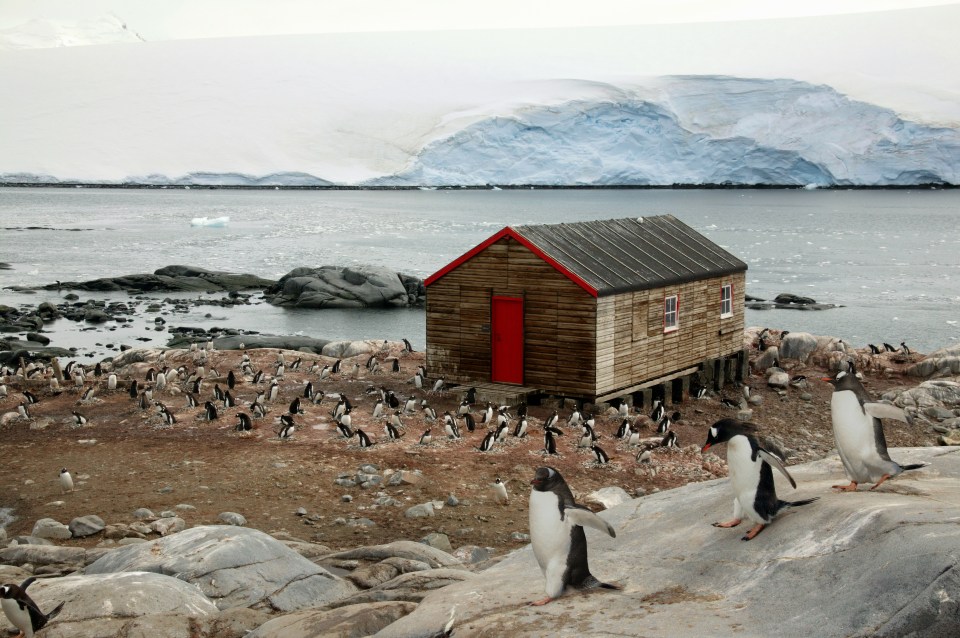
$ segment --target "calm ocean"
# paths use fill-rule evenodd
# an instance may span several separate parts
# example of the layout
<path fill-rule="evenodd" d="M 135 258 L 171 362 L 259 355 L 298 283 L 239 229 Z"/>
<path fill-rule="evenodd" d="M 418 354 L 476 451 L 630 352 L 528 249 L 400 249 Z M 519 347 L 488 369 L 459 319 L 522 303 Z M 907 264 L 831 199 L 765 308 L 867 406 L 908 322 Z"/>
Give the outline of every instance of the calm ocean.
<path fill-rule="evenodd" d="M 823 311 L 747 311 L 747 324 L 838 336 L 860 348 L 869 342 L 901 343 L 923 352 L 958 343 L 960 333 L 960 190 L 879 191 L 734 190 L 548 190 L 321 191 L 159 190 L 0 188 L 0 260 L 13 268 L 0 271 L 0 286 L 41 284 L 144 272 L 175 263 L 277 278 L 297 266 L 371 264 L 425 277 L 506 225 L 672 214 L 749 263 L 747 294 L 767 299 L 786 291 L 845 307 Z M 418 349 L 424 346 L 424 319 L 422 310 L 377 311 L 285 310 L 261 304 L 228 309 L 205 305 L 166 319 L 169 325 L 242 328 L 277 334 L 301 334 L 322 338 L 409 338 Z M 166 344 L 166 334 L 153 331 L 152 317 L 143 317 L 107 335 L 63 319 L 49 326 L 54 344 L 106 356 L 105 343 L 136 345 L 135 336 L 149 336 L 155 344 Z M 57 293 L 22 294 L 0 289 L 0 304 L 13 305 L 59 299 Z M 191 218 L 230 216 L 225 228 L 192 227 Z M 83 294 L 81 298 L 128 299 L 127 295 Z"/>

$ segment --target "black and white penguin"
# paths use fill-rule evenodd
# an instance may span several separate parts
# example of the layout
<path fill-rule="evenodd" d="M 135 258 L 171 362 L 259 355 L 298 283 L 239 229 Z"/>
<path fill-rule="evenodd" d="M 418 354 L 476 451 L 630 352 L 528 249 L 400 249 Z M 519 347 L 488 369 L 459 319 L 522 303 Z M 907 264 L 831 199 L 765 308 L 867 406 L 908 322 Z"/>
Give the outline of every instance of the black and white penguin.
<path fill-rule="evenodd" d="M 59 480 L 62 492 L 74 492 L 74 482 L 71 474 L 66 468 L 62 468 L 59 473 Z"/>
<path fill-rule="evenodd" d="M 640 433 L 639 429 L 635 427 L 631 427 L 629 431 L 628 440 L 627 446 L 632 447 L 639 445 L 640 439 Z"/>
<path fill-rule="evenodd" d="M 471 413 L 466 413 L 461 416 L 468 431 L 471 432 L 475 431 L 476 427 L 476 421 Z"/>
<path fill-rule="evenodd" d="M 636 459 L 637 462 L 643 464 L 650 464 L 652 461 L 652 451 L 648 448 L 642 448 L 638 453 Z"/>
<path fill-rule="evenodd" d="M 336 427 L 339 433 L 343 438 L 350 439 L 355 435 L 354 431 L 350 427 L 350 426 L 338 421 Z"/>
<path fill-rule="evenodd" d="M 437 419 L 437 414 L 435 409 L 431 406 L 424 404 L 422 407 L 424 418 L 429 422 L 435 422 Z"/>
<path fill-rule="evenodd" d="M 400 372 L 400 363 L 398 358 L 394 357 L 390 359 L 391 361 L 391 368 L 392 372 Z"/>
<path fill-rule="evenodd" d="M 890 352 L 896 352 L 897 350 L 895 347 L 888 343 L 884 342 L 883 344 L 885 351 Z"/>
<path fill-rule="evenodd" d="M 583 419 L 582 412 L 578 408 L 574 408 L 569 418 L 567 423 L 568 427 L 573 427 L 579 425 Z"/>
<path fill-rule="evenodd" d="M 0 606 L 8 619 L 20 632 L 20 636 L 24 638 L 33 638 L 35 634 L 60 613 L 64 605 L 63 601 L 47 614 L 43 613 L 35 602 L 31 599 L 25 590 L 37 579 L 31 576 L 19 585 L 7 584 L 0 586 Z"/>
<path fill-rule="evenodd" d="M 274 378 L 267 390 L 265 397 L 268 402 L 272 402 L 278 398 L 279 394 L 279 382 Z"/>
<path fill-rule="evenodd" d="M 128 388 L 129 395 L 132 399 L 136 399 L 139 395 L 139 390 L 138 383 L 134 378 L 131 382 Z"/>
<path fill-rule="evenodd" d="M 428 446 L 432 441 L 431 429 L 429 428 L 424 431 L 419 440 L 419 444 L 423 446 Z"/>
<path fill-rule="evenodd" d="M 149 408 L 151 404 L 151 399 L 147 392 L 144 391 L 140 393 L 138 400 L 138 406 L 141 410 L 145 410 Z"/>
<path fill-rule="evenodd" d="M 620 418 L 624 419 L 628 418 L 630 406 L 626 401 L 621 401 L 618 407 L 618 414 Z"/>
<path fill-rule="evenodd" d="M 288 410 L 290 414 L 303 414 L 304 410 L 302 406 L 300 397 L 297 397 L 292 400 Z"/>
<path fill-rule="evenodd" d="M 796 484 L 778 457 L 761 447 L 756 437 L 754 425 L 731 419 L 721 419 L 710 428 L 706 442 L 700 451 L 704 452 L 714 445 L 726 442 L 730 482 L 734 492 L 734 518 L 730 521 L 713 523 L 715 527 L 729 528 L 737 526 L 745 518 L 754 525 L 741 540 L 750 541 L 770 523 L 778 513 L 789 507 L 801 506 L 816 501 L 817 497 L 798 501 L 784 501 L 777 498 L 772 469 L 776 468 L 788 479 L 792 487 L 796 488 Z"/>
<path fill-rule="evenodd" d="M 905 355 L 911 355 L 912 353 L 909 347 L 902 341 L 900 345 L 900 352 Z"/>
<path fill-rule="evenodd" d="M 393 440 L 398 440 L 403 436 L 399 429 L 389 422 L 385 422 L 385 432 L 388 437 Z"/>
<path fill-rule="evenodd" d="M 467 399 L 463 399 L 459 405 L 457 409 L 457 414 L 460 415 L 470 412 L 471 406 Z"/>
<path fill-rule="evenodd" d="M 482 441 L 478 449 L 483 452 L 487 452 L 493 449 L 496 438 L 496 433 L 493 431 L 489 431 L 486 435 Z"/>
<path fill-rule="evenodd" d="M 698 386 L 691 389 L 691 395 L 696 399 L 701 399 L 706 398 L 707 394 L 707 388 L 702 386 Z"/>
<path fill-rule="evenodd" d="M 229 389 L 234 389 L 236 384 L 236 376 L 232 370 L 229 370 L 227 377 L 227 384 Z"/>
<path fill-rule="evenodd" d="M 471 405 L 475 404 L 477 401 L 476 395 L 477 391 L 476 387 L 471 387 L 466 390 L 464 397 L 464 401 L 468 402 Z"/>
<path fill-rule="evenodd" d="M 881 353 L 881 351 L 876 345 L 872 344 L 868 344 L 868 348 L 870 349 L 872 355 L 877 355 Z"/>
<path fill-rule="evenodd" d="M 259 402 L 255 402 L 251 404 L 251 411 L 254 418 L 262 418 L 266 416 L 267 411 L 263 403 Z"/>
<path fill-rule="evenodd" d="M 18 413 L 20 418 L 28 420 L 31 419 L 30 412 L 25 402 L 21 402 L 18 406 Z"/>
<path fill-rule="evenodd" d="M 401 428 L 405 426 L 402 421 L 401 414 L 400 410 L 396 410 L 390 417 L 389 420 L 390 424 L 397 428 Z"/>
<path fill-rule="evenodd" d="M 448 420 L 444 418 L 444 428 L 448 439 L 461 439 L 460 431 L 454 419 L 452 417 Z"/>
<path fill-rule="evenodd" d="M 740 409 L 740 402 L 724 397 L 721 397 L 720 402 L 722 406 L 733 409 Z"/>
<path fill-rule="evenodd" d="M 293 370 L 299 370 L 302 364 L 302 357 L 299 357 L 291 364 L 290 369 Z"/>
<path fill-rule="evenodd" d="M 539 467 L 531 483 L 532 489 L 529 501 L 529 527 L 532 546 L 537 561 L 545 576 L 547 597 L 530 604 L 539 606 L 550 602 L 560 596 L 566 588 L 585 589 L 600 587 L 608 589 L 621 589 L 616 585 L 602 583 L 591 574 L 589 568 L 586 536 L 583 527 L 590 527 L 602 531 L 612 537 L 617 537 L 614 528 L 589 510 L 575 502 L 572 492 L 558 471 L 550 467 Z"/>
<path fill-rule="evenodd" d="M 556 446 L 556 442 L 554 436 L 552 428 L 548 428 L 544 430 L 544 449 L 545 453 L 549 455 L 553 455 L 557 454 Z"/>
<path fill-rule="evenodd" d="M 592 431 L 587 428 L 584 428 L 579 439 L 578 444 L 578 448 L 589 448 L 593 446 L 594 440 Z"/>
<path fill-rule="evenodd" d="M 415 352 L 415 351 L 412 345 L 407 338 L 402 338 L 402 340 L 404 344 L 404 350 L 409 353 L 411 353 Z"/>
<path fill-rule="evenodd" d="M 498 476 L 491 485 L 494 493 L 495 500 L 502 505 L 509 505 L 509 497 L 506 488 L 506 482 L 502 481 Z"/>
<path fill-rule="evenodd" d="M 219 401 L 223 401 L 224 395 L 222 388 L 220 388 L 219 384 L 215 384 L 214 389 L 214 396 L 215 400 Z"/>
<path fill-rule="evenodd" d="M 342 360 L 338 358 L 330 369 L 331 374 L 335 374 L 340 373 L 341 370 Z"/>
<path fill-rule="evenodd" d="M 667 432 L 670 428 L 672 424 L 672 421 L 670 417 L 665 414 L 658 423 L 657 430 L 657 434 L 663 434 Z"/>
<path fill-rule="evenodd" d="M 188 407 L 192 408 L 196 408 L 199 404 L 199 400 L 197 396 L 191 393 L 186 394 L 187 403 Z"/>
<path fill-rule="evenodd" d="M 240 432 L 249 431 L 253 429 L 253 425 L 250 416 L 245 413 L 241 412 L 236 415 L 238 420 L 236 425 L 235 430 Z"/>
<path fill-rule="evenodd" d="M 416 397 L 412 395 L 404 402 L 403 413 L 406 414 L 414 414 L 416 410 L 417 404 Z"/>
<path fill-rule="evenodd" d="M 386 396 L 385 401 L 390 408 L 395 409 L 400 406 L 400 402 L 393 390 L 388 391 Z"/>
<path fill-rule="evenodd" d="M 281 428 L 278 432 L 278 438 L 282 440 L 289 440 L 292 438 L 296 428 L 292 415 L 285 414 L 280 417 Z"/>
<path fill-rule="evenodd" d="M 374 444 L 366 433 L 359 429 L 358 429 L 353 433 L 358 437 L 359 443 L 361 448 L 369 448 Z"/>
<path fill-rule="evenodd" d="M 616 432 L 615 438 L 622 439 L 626 437 L 629 433 L 631 429 L 629 419 L 623 419 Z"/>
<path fill-rule="evenodd" d="M 665 414 L 665 407 L 662 401 L 658 399 L 654 401 L 654 407 L 650 415 L 650 419 L 654 422 L 658 422 L 662 419 Z"/>
<path fill-rule="evenodd" d="M 210 421 L 218 419 L 219 415 L 215 404 L 209 401 L 204 404 L 204 418 L 206 421 Z"/>
<path fill-rule="evenodd" d="M 377 420 L 383 415 L 384 403 L 382 399 L 378 399 L 375 404 L 372 410 L 372 419 Z"/>
<path fill-rule="evenodd" d="M 594 443 L 591 448 L 595 455 L 597 464 L 602 465 L 609 463 L 610 459 L 609 455 L 601 448 Z"/>
<path fill-rule="evenodd" d="M 77 411 L 73 411 L 74 425 L 78 427 L 85 426 L 88 422 L 87 417 Z"/>
<path fill-rule="evenodd" d="M 831 413 L 834 435 L 840 457 L 850 481 L 849 485 L 838 485 L 832 486 L 840 491 L 855 491 L 859 483 L 872 482 L 874 490 L 888 479 L 908 470 L 918 469 L 928 465 L 923 463 L 902 466 L 891 460 L 888 453 L 881 418 L 888 418 L 910 423 L 905 411 L 893 405 L 873 401 L 854 373 L 841 371 L 833 378 L 823 378 L 835 387 L 831 398 Z"/>
<path fill-rule="evenodd" d="M 432 392 L 438 394 L 442 396 L 443 392 L 445 388 L 445 383 L 443 377 L 437 379 L 434 383 L 432 388 Z"/>
<path fill-rule="evenodd" d="M 39 399 L 32 393 L 27 390 L 23 390 L 23 395 L 27 403 L 32 405 L 38 403 Z"/>
<path fill-rule="evenodd" d="M 495 431 L 495 440 L 499 442 L 504 442 L 509 434 L 509 425 L 506 421 L 498 425 Z"/>
<path fill-rule="evenodd" d="M 344 408 L 343 412 L 339 416 L 337 419 L 338 423 L 348 428 L 352 427 L 352 408 L 348 406 Z"/>
<path fill-rule="evenodd" d="M 252 382 L 255 384 L 259 384 L 265 381 L 265 375 L 263 370 L 259 370 L 253 375 Z"/>
<path fill-rule="evenodd" d="M 164 406 L 161 411 L 161 417 L 167 425 L 174 425 L 177 421 L 175 415 L 169 409 Z"/>
<path fill-rule="evenodd" d="M 549 416 L 545 422 L 544 427 L 548 428 L 555 426 L 559 419 L 559 414 L 557 410 L 554 410 L 552 414 Z"/>
<path fill-rule="evenodd" d="M 528 422 L 526 418 L 520 418 L 515 427 L 513 434 L 514 437 L 519 438 L 523 438 L 527 436 L 528 428 Z"/>
<path fill-rule="evenodd" d="M 492 423 L 494 416 L 494 409 L 491 403 L 487 401 L 487 405 L 484 411 L 480 421 L 480 425 L 489 425 Z"/>
<path fill-rule="evenodd" d="M 111 373 L 107 379 L 107 386 L 108 390 L 116 390 L 117 386 L 117 376 L 115 373 Z"/>
<path fill-rule="evenodd" d="M 223 406 L 225 409 L 235 407 L 236 403 L 235 399 L 231 394 L 229 390 L 224 392 L 223 402 Z"/>
<path fill-rule="evenodd" d="M 669 448 L 674 447 L 678 447 L 678 438 L 676 433 L 671 430 L 663 438 L 660 443 L 660 447 L 665 447 Z"/>

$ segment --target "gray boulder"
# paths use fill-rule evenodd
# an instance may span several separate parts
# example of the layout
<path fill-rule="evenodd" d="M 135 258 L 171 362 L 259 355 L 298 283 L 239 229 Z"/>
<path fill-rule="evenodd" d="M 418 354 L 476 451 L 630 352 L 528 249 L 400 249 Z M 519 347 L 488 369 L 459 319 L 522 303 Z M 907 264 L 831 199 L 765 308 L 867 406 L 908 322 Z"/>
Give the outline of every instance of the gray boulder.
<path fill-rule="evenodd" d="M 154 292 L 214 292 L 264 288 L 273 285 L 275 281 L 248 274 L 242 274 L 208 270 L 191 266 L 173 265 L 155 270 L 152 274 L 144 273 L 92 280 L 81 282 L 66 282 L 44 285 L 42 289 L 55 290 L 60 288 L 90 291 L 125 291 L 131 293 Z"/>
<path fill-rule="evenodd" d="M 247 519 L 241 514 L 234 512 L 223 512 L 218 515 L 218 519 L 222 522 L 228 525 L 243 526 L 247 524 Z"/>
<path fill-rule="evenodd" d="M 255 608 L 279 611 L 292 611 L 342 598 L 356 590 L 353 586 L 304 558 L 278 540 L 258 530 L 232 526 L 200 526 L 150 542 L 133 545 L 114 550 L 89 566 L 86 571 L 89 575 L 133 571 L 148 571 L 171 575 L 196 585 L 221 609 L 251 606 Z"/>
<path fill-rule="evenodd" d="M 836 495 L 829 487 L 846 479 L 837 456 L 790 468 L 800 488 L 794 491 L 777 477 L 780 498 L 792 500 L 818 496 L 820 501 L 786 512 L 751 542 L 739 540 L 747 528 L 717 529 L 710 522 L 729 519 L 731 495 L 728 479 L 698 483 L 636 499 L 599 514 L 618 531 L 614 539 L 592 529 L 586 530 L 592 573 L 603 581 L 621 584 L 622 592 L 599 591 L 566 594 L 560 601 L 535 609 L 524 604 L 543 597 L 544 579 L 529 547 L 514 552 L 478 577 L 428 594 L 415 611 L 376 634 L 378 638 L 431 636 L 443 627 L 455 605 L 454 636 L 459 626 L 471 635 L 535 636 L 553 632 L 575 618 L 577 635 L 611 635 L 676 636 L 680 626 L 684 635 L 808 636 L 813 626 L 818 637 L 873 636 L 946 636 L 960 633 L 960 611 L 953 593 L 960 590 L 960 525 L 960 456 L 956 449 L 930 448 L 891 449 L 891 456 L 900 463 L 930 462 L 931 466 L 894 478 L 876 490 Z"/>
<path fill-rule="evenodd" d="M 818 348 L 819 342 L 818 338 L 808 333 L 800 332 L 790 332 L 783 338 L 779 348 L 780 356 L 784 359 L 790 359 L 804 361 Z"/>
<path fill-rule="evenodd" d="M 56 540 L 65 540 L 72 537 L 69 527 L 51 518 L 45 518 L 37 520 L 30 535 L 40 538 Z"/>
<path fill-rule="evenodd" d="M 631 496 L 622 488 L 618 486 L 608 486 L 591 493 L 583 498 L 584 503 L 596 504 L 602 506 L 605 510 L 618 505 L 624 502 L 631 500 Z"/>
<path fill-rule="evenodd" d="M 335 341 L 327 344 L 323 349 L 322 354 L 325 356 L 335 358 L 348 358 L 363 354 L 368 354 L 374 351 L 380 347 L 380 342 L 362 341 Z"/>
<path fill-rule="evenodd" d="M 402 307 L 418 304 L 418 296 L 407 291 L 409 287 L 419 288 L 410 281 L 415 279 L 399 274 L 388 269 L 370 266 L 354 267 L 323 266 L 318 268 L 297 268 L 282 277 L 276 284 L 265 291 L 265 297 L 271 304 L 289 307 L 320 308 Z"/>
<path fill-rule="evenodd" d="M 425 563 L 431 568 L 449 567 L 455 569 L 465 569 L 460 561 L 448 553 L 421 543 L 403 540 L 381 545 L 369 546 L 348 550 L 330 555 L 327 559 L 379 561 L 394 557 L 418 561 Z"/>
<path fill-rule="evenodd" d="M 270 348 L 277 349 L 310 352 L 321 355 L 324 347 L 331 341 L 327 340 L 300 336 L 288 336 L 256 335 L 244 334 L 214 338 L 213 343 L 215 350 L 232 350 Z"/>
<path fill-rule="evenodd" d="M 960 383 L 946 380 L 931 380 L 923 382 L 918 386 L 905 390 L 891 391 L 884 394 L 882 398 L 891 401 L 898 406 L 904 408 L 914 408 L 919 411 L 925 411 L 932 408 L 960 408 Z"/>
<path fill-rule="evenodd" d="M 936 351 L 928 355 L 923 359 L 907 369 L 907 374 L 914 376 L 926 378 L 936 374 L 944 376 L 951 375 L 960 375 L 960 345 L 954 345 Z"/>
<path fill-rule="evenodd" d="M 77 547 L 62 547 L 54 545 L 20 544 L 15 546 L 0 549 L 0 563 L 17 566 L 30 565 L 37 567 L 59 564 L 76 564 L 80 566 L 86 564 L 87 549 Z"/>
<path fill-rule="evenodd" d="M 78 538 L 90 536 L 99 533 L 105 529 L 104 521 L 99 517 L 95 515 L 85 515 L 87 516 L 77 517 L 72 520 L 68 526 L 71 533 L 74 538 Z"/>
<path fill-rule="evenodd" d="M 282 616 L 269 621 L 251 633 L 245 638 L 312 638 L 320 636 L 335 638 L 350 638 L 372 635 L 396 620 L 408 614 L 416 608 L 416 603 L 400 601 L 352 605 L 330 610 L 307 610 Z"/>
<path fill-rule="evenodd" d="M 218 614 L 217 607 L 196 588 L 176 578 L 154 573 L 132 572 L 117 574 L 95 575 L 75 575 L 59 578 L 38 580 L 30 588 L 29 593 L 43 611 L 48 611 L 61 602 L 65 603 L 62 611 L 41 634 L 46 638 L 113 638 L 117 636 L 163 636 L 167 638 L 193 638 L 194 634 L 190 632 L 190 619 L 204 618 Z M 143 633 L 148 628 L 153 633 Z"/>

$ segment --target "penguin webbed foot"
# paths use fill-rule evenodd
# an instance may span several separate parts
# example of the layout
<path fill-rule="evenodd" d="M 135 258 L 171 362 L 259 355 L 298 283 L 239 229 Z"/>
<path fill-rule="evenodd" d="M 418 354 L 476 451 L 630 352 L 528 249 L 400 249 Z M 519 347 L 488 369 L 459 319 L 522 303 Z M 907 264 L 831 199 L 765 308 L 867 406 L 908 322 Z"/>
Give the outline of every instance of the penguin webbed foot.
<path fill-rule="evenodd" d="M 886 474 L 881 477 L 881 478 L 876 484 L 869 488 L 871 491 L 876 489 L 893 475 L 889 474 Z"/>
<path fill-rule="evenodd" d="M 746 535 L 741 538 L 742 541 L 747 541 L 751 540 L 757 536 L 766 526 L 765 524 L 758 524 L 752 527 Z"/>
<path fill-rule="evenodd" d="M 850 485 L 834 485 L 831 487 L 839 492 L 855 492 L 859 483 L 851 481 Z"/>
<path fill-rule="evenodd" d="M 546 597 L 546 598 L 536 601 L 529 603 L 529 606 L 542 606 L 551 602 L 555 599 L 551 597 Z"/>
<path fill-rule="evenodd" d="M 729 521 L 723 522 L 715 522 L 711 525 L 718 528 L 730 528 L 738 526 L 742 521 L 742 519 L 737 518 Z"/>

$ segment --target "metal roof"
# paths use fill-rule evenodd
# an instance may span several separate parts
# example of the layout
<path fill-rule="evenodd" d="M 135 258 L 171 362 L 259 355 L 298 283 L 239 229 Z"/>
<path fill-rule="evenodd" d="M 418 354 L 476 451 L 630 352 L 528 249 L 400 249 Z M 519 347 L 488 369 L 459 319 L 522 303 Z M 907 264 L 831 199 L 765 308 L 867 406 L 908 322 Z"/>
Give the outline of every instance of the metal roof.
<path fill-rule="evenodd" d="M 597 297 L 631 291 L 655 288 L 746 271 L 747 264 L 671 215 L 589 221 L 571 223 L 513 226 L 513 231 L 558 264 L 594 289 Z"/>

